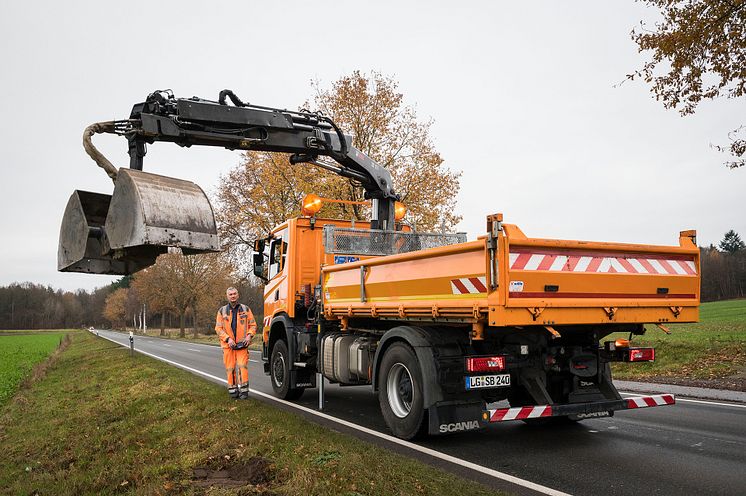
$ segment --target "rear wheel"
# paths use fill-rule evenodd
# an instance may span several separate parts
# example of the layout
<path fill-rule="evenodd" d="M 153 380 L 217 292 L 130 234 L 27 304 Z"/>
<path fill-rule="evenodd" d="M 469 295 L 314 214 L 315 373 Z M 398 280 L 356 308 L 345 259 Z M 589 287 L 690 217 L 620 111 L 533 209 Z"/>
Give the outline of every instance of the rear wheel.
<path fill-rule="evenodd" d="M 379 387 L 379 402 L 383 416 L 388 426 L 396 436 L 405 439 L 411 439 L 423 434 L 427 427 L 423 396 L 423 380 L 419 363 L 412 349 L 403 343 L 395 343 L 386 351 L 381 363 Z"/>
<path fill-rule="evenodd" d="M 300 398 L 304 392 L 304 388 L 290 388 L 290 360 L 286 343 L 282 340 L 276 342 L 272 349 L 270 361 L 270 372 L 272 387 L 276 396 L 286 400 L 294 400 Z"/>

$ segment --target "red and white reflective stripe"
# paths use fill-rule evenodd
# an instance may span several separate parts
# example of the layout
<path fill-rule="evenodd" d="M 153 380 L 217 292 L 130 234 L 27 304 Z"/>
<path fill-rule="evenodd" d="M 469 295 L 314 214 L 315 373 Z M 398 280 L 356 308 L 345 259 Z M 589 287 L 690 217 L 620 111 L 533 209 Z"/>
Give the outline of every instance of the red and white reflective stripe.
<path fill-rule="evenodd" d="M 634 408 L 643 408 L 675 404 L 675 399 L 673 394 L 664 394 L 662 395 L 647 396 L 628 398 L 627 401 L 627 408 L 631 409 Z"/>
<path fill-rule="evenodd" d="M 490 418 L 490 422 L 495 422 L 536 418 L 552 416 L 552 408 L 548 405 L 538 405 L 536 406 L 531 406 L 503 409 L 489 410 Z"/>
<path fill-rule="evenodd" d="M 271 316 L 266 316 L 268 317 L 264 317 L 263 322 L 264 327 L 268 326 L 269 325 L 271 320 Z"/>
<path fill-rule="evenodd" d="M 485 293 L 487 292 L 486 283 L 486 277 L 482 276 L 483 277 L 473 277 L 453 279 L 451 281 L 452 294 L 474 294 Z"/>
<path fill-rule="evenodd" d="M 623 254 L 595 254 L 589 255 L 552 253 L 546 252 L 539 253 L 518 251 L 509 254 L 510 270 L 539 271 L 583 272 L 604 273 L 657 274 L 680 275 L 696 275 L 696 266 L 694 260 L 681 258 L 671 259 L 663 257 L 645 256 L 640 255 L 634 256 Z"/>
<path fill-rule="evenodd" d="M 488 410 L 489 416 L 489 422 L 496 422 L 547 417 L 552 417 L 555 413 L 550 405 L 535 405 L 522 407 Z M 629 398 L 617 406 L 608 408 L 604 411 L 612 410 L 642 408 L 662 406 L 675 404 L 675 397 L 671 394 L 661 394 L 663 395 L 644 396 Z M 557 405 L 557 415 L 567 415 L 567 413 L 560 411 L 563 405 Z"/>

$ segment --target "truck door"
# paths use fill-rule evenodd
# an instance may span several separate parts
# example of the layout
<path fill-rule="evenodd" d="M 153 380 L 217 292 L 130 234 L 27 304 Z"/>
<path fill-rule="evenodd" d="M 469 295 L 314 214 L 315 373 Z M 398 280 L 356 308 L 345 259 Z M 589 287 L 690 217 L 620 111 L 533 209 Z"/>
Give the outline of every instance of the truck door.
<path fill-rule="evenodd" d="M 269 280 L 265 286 L 264 296 L 265 302 L 265 315 L 269 316 L 273 315 L 278 311 L 286 310 L 287 306 L 288 280 L 287 254 L 288 252 L 288 230 L 284 229 L 274 234 L 269 246 L 268 276 Z"/>

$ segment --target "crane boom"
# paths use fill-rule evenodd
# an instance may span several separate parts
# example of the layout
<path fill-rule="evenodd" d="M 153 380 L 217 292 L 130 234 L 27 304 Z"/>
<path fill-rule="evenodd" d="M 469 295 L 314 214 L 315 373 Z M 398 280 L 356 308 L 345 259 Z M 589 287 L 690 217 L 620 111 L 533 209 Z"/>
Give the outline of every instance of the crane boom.
<path fill-rule="evenodd" d="M 217 102 L 198 98 L 176 98 L 170 90 L 152 92 L 143 102 L 134 105 L 129 119 L 97 123 L 86 128 L 83 141 L 86 151 L 115 182 L 112 195 L 75 190 L 69 200 L 61 224 L 58 254 L 58 271 L 104 274 L 132 274 L 155 263 L 156 258 L 170 247 L 180 248 L 185 254 L 217 251 L 221 249 L 212 207 L 203 190 L 192 182 L 145 172 L 143 166 L 148 143 L 171 142 L 181 146 L 214 146 L 234 150 L 248 150 L 289 153 L 291 164 L 312 164 L 358 182 L 365 191 L 365 198 L 372 200 L 371 228 L 390 231 L 395 228 L 394 216 L 395 204 L 399 197 L 394 190 L 390 172 L 352 145 L 350 140 L 330 118 L 319 112 L 292 111 L 243 103 L 230 89 L 221 91 Z M 130 167 L 117 170 L 92 144 L 91 135 L 102 132 L 118 134 L 128 138 Z M 318 160 L 325 156 L 336 162 Z"/>
<path fill-rule="evenodd" d="M 310 163 L 359 182 L 364 189 L 366 199 L 378 200 L 373 213 L 374 228 L 385 229 L 393 227 L 394 203 L 398 198 L 394 190 L 390 173 L 364 153 L 350 144 L 350 137 L 344 135 L 332 120 L 320 113 L 304 111 L 292 111 L 243 103 L 229 90 L 222 90 L 218 102 L 197 98 L 176 98 L 169 92 L 153 92 L 144 101 L 133 106 L 129 121 L 119 133 L 127 136 L 129 143 L 130 168 L 142 171 L 146 145 L 157 141 L 172 142 L 182 146 L 215 146 L 233 150 L 248 150 L 289 153 L 291 163 Z M 318 156 L 327 156 L 335 160 L 338 165 L 319 162 Z M 227 105 L 226 97 L 230 99 L 234 105 Z"/>

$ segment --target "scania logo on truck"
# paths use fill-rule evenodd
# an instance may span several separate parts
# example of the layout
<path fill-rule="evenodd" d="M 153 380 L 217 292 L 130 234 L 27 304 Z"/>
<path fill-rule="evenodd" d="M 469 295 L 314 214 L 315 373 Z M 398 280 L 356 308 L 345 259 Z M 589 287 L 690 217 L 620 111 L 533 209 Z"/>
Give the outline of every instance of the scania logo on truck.
<path fill-rule="evenodd" d="M 440 433 L 456 432 L 461 431 L 471 430 L 479 428 L 479 422 L 475 420 L 476 421 L 467 421 L 445 424 L 441 424 L 439 427 Z"/>
<path fill-rule="evenodd" d="M 599 412 L 580 413 L 575 415 L 578 419 L 595 418 L 602 417 L 606 417 L 610 416 L 610 412 L 606 411 L 601 411 Z"/>

